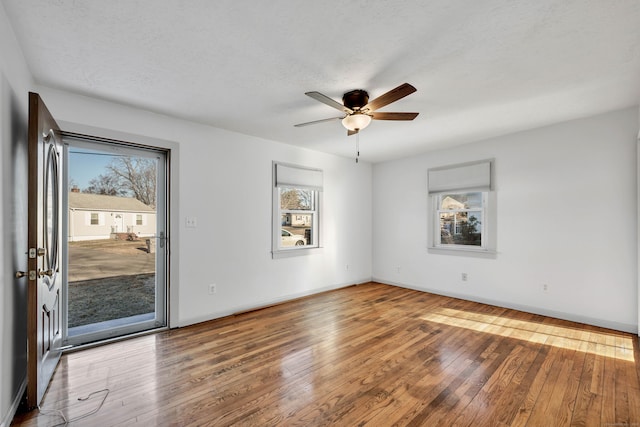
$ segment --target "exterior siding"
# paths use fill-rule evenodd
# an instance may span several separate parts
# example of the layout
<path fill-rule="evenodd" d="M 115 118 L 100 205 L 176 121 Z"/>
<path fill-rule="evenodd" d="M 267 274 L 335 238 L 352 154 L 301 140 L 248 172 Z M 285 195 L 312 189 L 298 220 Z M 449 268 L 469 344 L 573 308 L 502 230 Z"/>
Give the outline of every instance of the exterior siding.
<path fill-rule="evenodd" d="M 155 235 L 156 227 L 156 212 L 145 212 L 109 211 L 103 210 L 76 208 L 71 208 L 69 211 L 69 241 L 97 240 L 113 238 L 116 233 L 133 233 L 142 238 Z M 91 225 L 91 213 L 98 213 L 98 224 Z M 137 215 L 142 215 L 142 225 L 136 225 Z"/>

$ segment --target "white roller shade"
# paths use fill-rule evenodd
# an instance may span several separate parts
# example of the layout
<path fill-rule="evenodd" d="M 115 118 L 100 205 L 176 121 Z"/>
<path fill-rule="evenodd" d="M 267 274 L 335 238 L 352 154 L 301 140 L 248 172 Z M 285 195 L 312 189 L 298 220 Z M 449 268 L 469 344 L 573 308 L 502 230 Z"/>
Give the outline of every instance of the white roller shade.
<path fill-rule="evenodd" d="M 479 191 L 490 191 L 492 186 L 491 179 L 491 174 L 492 160 L 485 161 L 428 169 L 428 192 L 431 194 L 437 193 L 454 192 L 474 190 Z"/>
<path fill-rule="evenodd" d="M 280 164 L 275 164 L 275 187 L 285 187 L 287 186 L 308 188 L 317 191 L 322 191 L 323 187 L 323 174 L 322 170 L 302 168 Z"/>

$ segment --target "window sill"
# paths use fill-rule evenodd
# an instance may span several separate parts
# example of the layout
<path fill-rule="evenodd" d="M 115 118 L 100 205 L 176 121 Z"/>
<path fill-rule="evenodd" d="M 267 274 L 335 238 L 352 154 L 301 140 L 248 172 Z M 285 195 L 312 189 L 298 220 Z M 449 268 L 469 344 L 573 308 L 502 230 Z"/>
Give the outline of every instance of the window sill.
<path fill-rule="evenodd" d="M 302 248 L 296 249 L 282 250 L 272 251 L 272 259 L 277 259 L 286 258 L 319 254 L 323 252 L 323 247 L 313 247 L 311 248 Z"/>
<path fill-rule="evenodd" d="M 497 251 L 490 249 L 475 249 L 460 247 L 440 247 L 432 246 L 427 248 L 427 251 L 430 253 L 448 255 L 464 256 L 471 257 L 484 258 L 488 258 L 495 259 L 497 256 Z"/>

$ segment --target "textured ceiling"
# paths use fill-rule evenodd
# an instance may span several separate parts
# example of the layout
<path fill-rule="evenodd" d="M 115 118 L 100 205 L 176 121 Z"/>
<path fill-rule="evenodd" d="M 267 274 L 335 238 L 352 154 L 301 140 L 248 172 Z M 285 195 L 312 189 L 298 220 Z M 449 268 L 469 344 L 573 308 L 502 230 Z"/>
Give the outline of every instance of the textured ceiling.
<path fill-rule="evenodd" d="M 39 84 L 142 108 L 255 136 L 345 156 L 353 156 L 356 137 L 348 137 L 339 120 L 296 129 L 293 124 L 337 116 L 340 112 L 303 95 L 308 91 L 319 91 L 339 101 L 344 92 L 358 88 L 367 90 L 373 98 L 407 81 L 419 91 L 379 111 L 420 111 L 415 122 L 375 121 L 359 135 L 362 159 L 377 162 L 639 104 L 640 96 L 640 0 L 489 0 L 321 1 L 101 0 L 2 0 L 31 70 Z"/>

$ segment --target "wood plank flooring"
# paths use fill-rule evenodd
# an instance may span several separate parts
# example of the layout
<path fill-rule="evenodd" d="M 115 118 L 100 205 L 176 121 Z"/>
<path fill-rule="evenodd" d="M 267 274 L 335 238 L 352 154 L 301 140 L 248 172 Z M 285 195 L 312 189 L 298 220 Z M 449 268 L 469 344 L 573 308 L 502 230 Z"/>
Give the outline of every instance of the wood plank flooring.
<path fill-rule="evenodd" d="M 621 426 L 640 425 L 640 402 L 638 337 L 634 335 L 381 284 L 370 283 L 312 296 L 256 311 L 64 355 L 43 402 L 43 410 L 59 409 L 70 420 L 99 408 L 97 412 L 71 424 L 94 426 L 325 426 Z M 17 415 L 13 425 L 50 426 L 64 422 L 59 415 L 35 412 Z M 88 401 L 77 400 L 97 391 Z"/>

